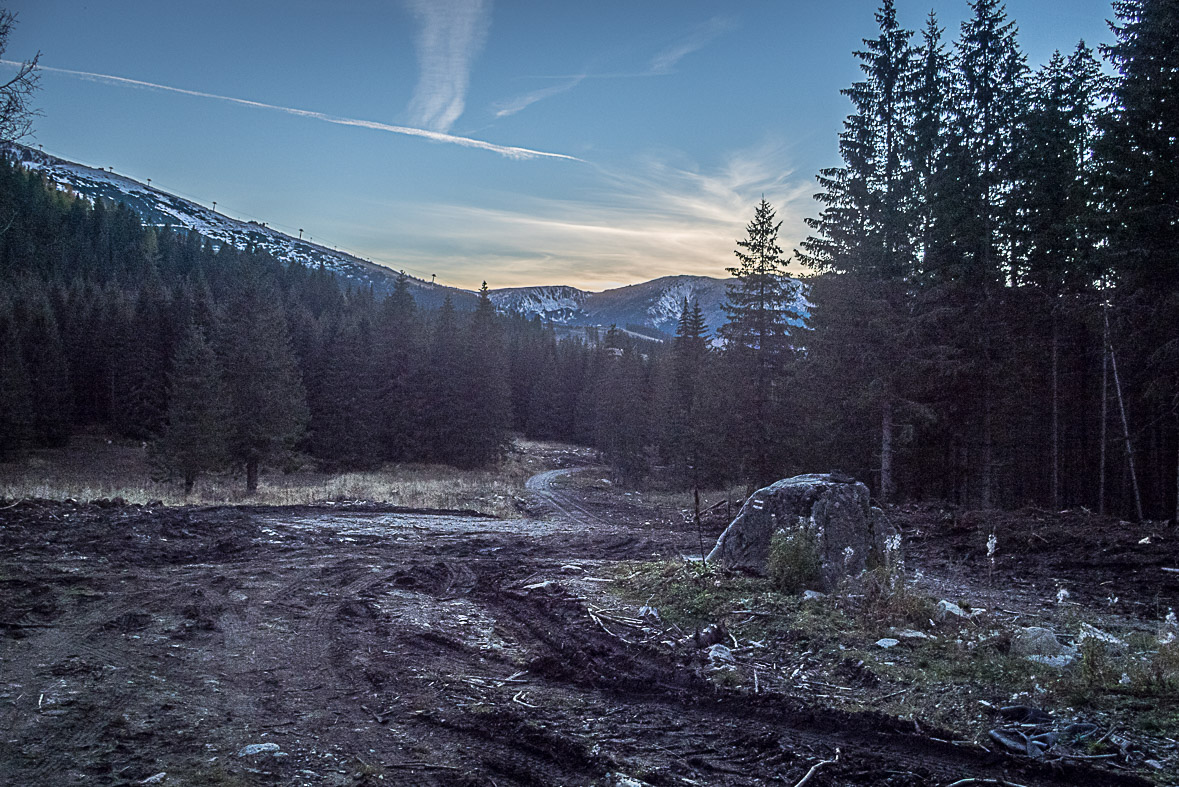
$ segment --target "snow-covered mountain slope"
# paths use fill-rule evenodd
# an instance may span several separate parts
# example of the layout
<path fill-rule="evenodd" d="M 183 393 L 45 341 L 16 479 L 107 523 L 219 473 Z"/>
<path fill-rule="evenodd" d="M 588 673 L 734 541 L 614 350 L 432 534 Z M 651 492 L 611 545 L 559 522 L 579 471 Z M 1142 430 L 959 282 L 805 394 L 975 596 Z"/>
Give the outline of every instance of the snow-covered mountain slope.
<path fill-rule="evenodd" d="M 196 232 L 217 244 L 228 244 L 241 250 L 252 249 L 265 252 L 284 262 L 295 262 L 314 267 L 320 265 L 336 274 L 342 285 L 358 288 L 372 287 L 379 295 L 392 291 L 398 272 L 347 253 L 289 235 L 259 222 L 237 220 L 204 206 L 115 173 L 78 164 L 17 144 L 10 144 L 4 152 L 12 162 L 40 173 L 55 187 L 93 200 L 102 199 L 124 204 L 136 213 L 145 224 L 187 229 Z M 425 308 L 437 307 L 448 293 L 457 308 L 474 309 L 477 296 L 470 291 L 446 287 L 409 276 L 409 284 L 416 301 Z"/>
<path fill-rule="evenodd" d="M 323 267 L 336 273 L 344 287 L 372 288 L 379 296 L 390 292 L 400 274 L 385 266 L 287 234 L 259 222 L 237 220 L 191 201 L 112 172 L 84 166 L 15 143 L 0 149 L 0 153 L 18 165 L 39 172 L 56 188 L 93 200 L 102 199 L 125 204 L 148 225 L 177 227 L 196 232 L 218 244 L 228 244 L 242 250 L 251 248 L 267 252 L 281 261 Z M 722 309 L 729 280 L 687 275 L 667 277 L 602 292 L 588 292 L 564 285 L 497 289 L 489 294 L 498 310 L 534 317 L 569 328 L 614 326 L 654 338 L 674 335 L 684 299 L 699 303 L 712 336 L 727 319 Z M 448 294 L 457 309 L 470 310 L 477 305 L 478 293 L 408 277 L 411 292 L 421 308 L 437 308 Z M 799 298 L 804 311 L 808 304 Z"/>
<path fill-rule="evenodd" d="M 591 294 L 569 286 L 557 285 L 499 289 L 489 292 L 490 299 L 500 311 L 521 314 L 530 318 L 539 316 L 543 320 L 560 324 L 574 324 L 581 314 L 584 303 Z"/>
<path fill-rule="evenodd" d="M 491 291 L 490 297 L 500 310 L 538 317 L 563 326 L 594 326 L 639 329 L 648 334 L 665 336 L 674 334 L 685 300 L 699 304 L 709 330 L 712 336 L 727 319 L 721 305 L 726 301 L 729 280 L 708 277 L 683 275 L 664 277 L 635 285 L 599 292 L 585 292 L 571 287 L 557 286 L 515 288 Z M 800 296 L 798 306 L 805 315 L 809 304 Z"/>

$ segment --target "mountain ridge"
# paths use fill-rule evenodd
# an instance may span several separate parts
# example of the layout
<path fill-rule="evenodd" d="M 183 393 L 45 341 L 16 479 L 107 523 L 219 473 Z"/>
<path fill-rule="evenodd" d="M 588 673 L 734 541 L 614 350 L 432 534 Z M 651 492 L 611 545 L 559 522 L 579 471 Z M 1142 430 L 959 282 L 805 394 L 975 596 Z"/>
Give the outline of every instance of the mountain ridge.
<path fill-rule="evenodd" d="M 9 143 L 3 152 L 14 164 L 38 172 L 57 188 L 93 200 L 104 199 L 127 205 L 146 224 L 194 231 L 216 244 L 229 244 L 241 250 L 252 249 L 266 252 L 282 262 L 324 267 L 335 274 L 343 287 L 372 288 L 377 295 L 388 295 L 403 273 L 343 251 L 289 235 L 262 222 L 235 219 L 196 202 L 111 171 L 86 166 L 16 143 Z M 499 311 L 539 319 L 563 328 L 604 327 L 615 325 L 656 339 L 674 335 L 684 299 L 698 303 L 712 334 L 726 321 L 723 310 L 729 279 L 679 274 L 594 293 L 566 285 L 544 285 L 491 289 L 488 295 Z M 413 299 L 423 308 L 437 308 L 448 295 L 456 309 L 471 310 L 477 305 L 477 292 L 439 284 L 405 274 Z"/>

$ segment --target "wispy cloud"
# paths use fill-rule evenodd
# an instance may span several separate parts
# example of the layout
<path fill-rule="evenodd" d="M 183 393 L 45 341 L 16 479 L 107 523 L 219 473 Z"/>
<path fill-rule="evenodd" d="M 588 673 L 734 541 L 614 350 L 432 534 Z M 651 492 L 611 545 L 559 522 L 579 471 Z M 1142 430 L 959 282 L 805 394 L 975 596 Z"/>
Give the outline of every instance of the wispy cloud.
<path fill-rule="evenodd" d="M 686 56 L 703 48 L 714 39 L 733 28 L 734 24 L 732 20 L 727 18 L 718 16 L 711 19 L 701 25 L 684 38 L 663 50 L 652 59 L 650 65 L 650 73 L 654 75 L 670 73 L 679 62 Z"/>
<path fill-rule="evenodd" d="M 651 158 L 623 171 L 598 169 L 599 185 L 585 200 L 527 199 L 509 208 L 444 205 L 398 206 L 397 211 L 418 226 L 448 226 L 446 239 L 414 235 L 412 226 L 395 229 L 403 264 L 430 267 L 446 282 L 474 286 L 484 279 L 496 287 L 546 282 L 571 284 L 589 289 L 603 289 L 666 275 L 687 274 L 725 276 L 725 268 L 734 264 L 735 241 L 743 237 L 757 201 L 763 196 L 774 205 L 783 224 L 780 240 L 784 249 L 791 250 L 807 232 L 802 218 L 811 212 L 811 179 L 793 173 L 786 145 L 770 144 L 732 154 L 718 166 L 707 170 Z M 367 242 L 381 245 L 377 236 Z"/>
<path fill-rule="evenodd" d="M 535 76 L 536 79 L 561 80 L 559 84 L 529 92 L 508 100 L 493 104 L 492 109 L 496 118 L 510 116 L 537 102 L 572 89 L 586 79 L 623 79 L 664 76 L 673 72 L 676 65 L 686 56 L 703 48 L 716 38 L 735 27 L 735 23 L 731 18 L 716 16 L 699 25 L 685 36 L 667 47 L 654 56 L 645 70 L 594 73 L 589 71 L 578 74 Z"/>
<path fill-rule="evenodd" d="M 407 6 L 420 24 L 416 45 L 419 59 L 420 77 L 409 108 L 413 124 L 446 133 L 463 113 L 472 62 L 482 49 L 490 24 L 491 0 L 405 0 Z"/>
<path fill-rule="evenodd" d="M 575 87 L 585 79 L 585 75 L 578 75 L 569 78 L 565 81 L 549 87 L 536 90 L 522 95 L 510 100 L 493 105 L 495 117 L 505 117 L 517 113 L 532 104 L 542 100 L 567 91 Z"/>
<path fill-rule="evenodd" d="M 39 64 L 38 71 L 61 74 L 92 81 L 122 86 L 170 92 L 190 96 L 221 101 L 249 107 L 276 111 L 295 116 L 309 118 L 337 125 L 351 126 L 397 134 L 424 138 L 430 140 L 490 151 L 512 159 L 549 158 L 582 161 L 574 156 L 519 147 L 501 145 L 481 140 L 432 130 L 386 124 L 373 121 L 341 117 L 313 111 L 288 107 L 181 88 L 105 74 L 50 67 Z M 20 66 L 16 61 L 0 60 L 0 65 Z"/>

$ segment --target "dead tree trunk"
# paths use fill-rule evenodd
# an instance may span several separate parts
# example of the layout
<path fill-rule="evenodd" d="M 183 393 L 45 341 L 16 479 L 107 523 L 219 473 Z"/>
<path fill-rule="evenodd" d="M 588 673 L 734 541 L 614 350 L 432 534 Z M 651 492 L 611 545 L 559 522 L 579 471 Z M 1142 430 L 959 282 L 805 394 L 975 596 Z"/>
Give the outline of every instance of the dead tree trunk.
<path fill-rule="evenodd" d="M 893 490 L 893 399 L 886 393 L 882 405 L 881 471 L 880 480 L 880 503 L 885 504 L 891 502 Z"/>
<path fill-rule="evenodd" d="M 1053 510 L 1060 510 L 1061 506 L 1059 462 L 1059 376 L 1058 372 L 1059 356 L 1059 328 L 1055 310 L 1052 317 L 1051 362 L 1051 382 L 1052 392 L 1051 415 L 1051 494 Z"/>
<path fill-rule="evenodd" d="M 246 462 L 246 470 L 247 478 L 246 491 L 251 494 L 257 491 L 259 471 L 259 463 L 257 459 L 251 459 Z"/>
<path fill-rule="evenodd" d="M 993 440 L 993 409 L 991 388 L 989 378 L 984 383 L 983 426 L 980 489 L 980 505 L 982 509 L 990 509 L 992 504 Z"/>
<path fill-rule="evenodd" d="M 1106 467 L 1108 407 L 1109 336 L 1108 322 L 1106 318 L 1103 333 L 1101 415 L 1100 439 L 1099 480 L 1099 502 L 1098 506 L 1099 514 L 1105 515 Z"/>
<path fill-rule="evenodd" d="M 1144 519 L 1141 497 L 1135 467 L 1134 459 L 1122 389 L 1116 363 L 1116 356 L 1111 347 L 1109 351 L 1110 362 L 1121 420 L 1125 447 L 1136 507 L 1136 512 L 1139 522 Z M 1108 315 L 1106 314 L 1106 322 L 1108 331 Z"/>

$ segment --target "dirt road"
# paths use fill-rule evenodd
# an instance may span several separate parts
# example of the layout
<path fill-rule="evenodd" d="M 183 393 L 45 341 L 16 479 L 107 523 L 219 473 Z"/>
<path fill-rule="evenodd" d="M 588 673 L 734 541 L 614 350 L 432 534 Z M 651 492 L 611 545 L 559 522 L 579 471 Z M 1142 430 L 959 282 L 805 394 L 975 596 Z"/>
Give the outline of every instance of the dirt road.
<path fill-rule="evenodd" d="M 840 759 L 817 770 L 807 785 L 946 785 L 969 776 L 1032 785 L 1141 783 L 1074 769 L 1058 770 L 936 741 L 910 723 L 878 715 L 818 711 L 786 697 L 720 689 L 702 677 L 694 655 L 630 643 L 589 614 L 609 583 L 602 568 L 615 561 L 691 552 L 695 538 L 652 518 L 651 512 L 608 493 L 589 497 L 561 488 L 568 470 L 540 474 L 529 483 L 535 518 L 514 521 L 358 507 L 152 509 L 22 502 L 0 510 L 0 783 L 13 785 L 252 784 L 560 785 L 625 784 L 795 785 L 820 760 Z"/>

